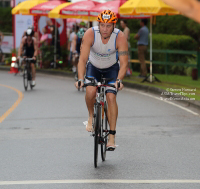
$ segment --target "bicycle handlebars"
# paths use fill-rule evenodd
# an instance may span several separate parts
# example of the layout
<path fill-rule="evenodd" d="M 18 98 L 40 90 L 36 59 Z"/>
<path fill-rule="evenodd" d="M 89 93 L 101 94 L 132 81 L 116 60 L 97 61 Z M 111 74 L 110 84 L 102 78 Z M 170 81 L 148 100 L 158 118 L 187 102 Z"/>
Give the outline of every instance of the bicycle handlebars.
<path fill-rule="evenodd" d="M 96 82 L 94 78 L 85 77 L 87 78 L 85 79 L 89 79 L 87 80 L 91 81 L 91 83 L 87 83 L 86 85 L 86 82 L 83 86 L 83 87 L 92 86 L 96 87 L 99 86 L 106 86 L 116 88 L 115 85 L 111 84 L 108 84 L 108 82 L 113 80 L 113 78 L 103 78 L 102 77 L 101 82 Z M 81 85 L 81 81 L 78 81 L 78 87 L 82 86 Z M 120 88 L 120 82 L 118 82 L 118 88 Z"/>
<path fill-rule="evenodd" d="M 31 58 L 22 58 L 26 61 L 35 61 L 35 59 Z"/>

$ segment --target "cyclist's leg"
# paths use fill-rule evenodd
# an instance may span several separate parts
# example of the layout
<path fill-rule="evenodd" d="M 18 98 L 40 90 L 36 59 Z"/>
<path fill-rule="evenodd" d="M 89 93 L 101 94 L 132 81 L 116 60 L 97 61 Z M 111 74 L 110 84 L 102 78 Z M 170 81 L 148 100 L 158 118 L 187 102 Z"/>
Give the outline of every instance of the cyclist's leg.
<path fill-rule="evenodd" d="M 94 106 L 96 94 L 96 87 L 91 86 L 87 86 L 89 87 L 86 87 L 86 95 L 85 97 L 86 103 L 88 110 L 89 113 L 88 124 L 86 128 L 87 131 L 92 131 L 92 120 L 94 112 Z M 97 81 L 99 81 L 101 76 L 97 69 L 90 63 L 87 64 L 86 73 L 86 77 L 92 77 L 96 78 Z M 86 83 L 89 83 L 90 81 L 89 82 L 86 78 Z"/>
<path fill-rule="evenodd" d="M 88 120 L 88 124 L 86 128 L 87 131 L 92 131 L 92 122 L 94 111 L 94 107 L 96 92 L 96 88 L 91 86 L 87 86 L 89 87 L 86 87 L 86 94 L 85 98 L 87 107 L 88 109 L 89 115 Z"/>
<path fill-rule="evenodd" d="M 35 67 L 35 63 L 31 63 L 31 67 L 32 75 L 32 81 L 35 81 L 36 71 Z"/>
<path fill-rule="evenodd" d="M 110 126 L 110 130 L 115 131 L 116 131 L 116 125 L 118 114 L 118 107 L 116 99 L 116 94 L 109 92 L 107 92 L 106 96 L 108 108 L 107 112 L 108 120 Z M 110 133 L 109 138 L 109 140 L 107 144 L 107 146 L 115 146 L 115 135 L 111 135 Z"/>
<path fill-rule="evenodd" d="M 117 91 L 115 88 L 111 87 L 106 87 L 106 96 L 108 107 L 107 113 L 109 125 L 110 125 L 110 130 L 115 131 L 116 131 L 116 125 L 118 114 L 118 107 L 116 99 Z M 106 78 L 113 78 L 113 79 L 110 83 L 114 84 L 116 81 L 118 75 L 119 69 L 119 65 L 120 64 L 116 63 L 105 72 L 103 76 Z M 109 140 L 107 144 L 108 148 L 110 146 L 115 146 L 115 135 L 111 134 L 109 136 Z"/>

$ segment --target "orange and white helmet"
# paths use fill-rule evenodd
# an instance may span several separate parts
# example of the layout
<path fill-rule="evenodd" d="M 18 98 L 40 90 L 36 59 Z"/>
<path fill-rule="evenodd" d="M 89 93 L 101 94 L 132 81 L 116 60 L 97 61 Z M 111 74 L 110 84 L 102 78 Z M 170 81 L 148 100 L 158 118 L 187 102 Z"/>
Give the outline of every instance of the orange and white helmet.
<path fill-rule="evenodd" d="M 113 12 L 109 10 L 105 10 L 103 11 L 98 15 L 97 20 L 98 22 L 105 23 L 116 23 L 118 19 L 117 18 L 114 12 Z"/>

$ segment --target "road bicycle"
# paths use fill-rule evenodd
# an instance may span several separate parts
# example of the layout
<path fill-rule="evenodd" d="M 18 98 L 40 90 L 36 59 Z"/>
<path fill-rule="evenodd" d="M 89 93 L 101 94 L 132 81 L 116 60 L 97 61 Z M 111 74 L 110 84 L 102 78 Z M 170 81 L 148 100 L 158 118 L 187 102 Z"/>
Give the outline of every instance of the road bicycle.
<path fill-rule="evenodd" d="M 32 82 L 32 78 L 31 65 L 30 67 L 31 62 L 36 61 L 32 58 L 24 58 L 25 66 L 24 64 L 23 73 L 23 81 L 25 90 L 27 91 L 28 87 L 28 83 L 30 85 L 31 91 L 33 87 Z"/>
<path fill-rule="evenodd" d="M 99 144 L 101 147 L 101 155 L 102 161 L 105 161 L 107 148 L 106 146 L 108 141 L 108 136 L 110 133 L 110 131 L 108 129 L 108 125 L 107 108 L 107 104 L 105 96 L 105 87 L 116 87 L 112 84 L 110 84 L 108 83 L 114 79 L 112 78 L 103 78 L 102 77 L 101 82 L 96 82 L 94 78 L 92 78 L 86 77 L 86 79 L 90 81 L 90 83 L 84 84 L 83 87 L 92 86 L 96 87 L 96 98 L 94 106 L 94 112 L 92 124 L 93 129 L 92 131 L 92 135 L 90 135 L 94 137 L 94 165 L 95 169 L 97 167 L 98 159 L 98 150 Z M 81 84 L 81 82 L 79 80 L 78 86 L 82 85 Z M 120 87 L 120 83 L 118 83 L 118 88 Z"/>

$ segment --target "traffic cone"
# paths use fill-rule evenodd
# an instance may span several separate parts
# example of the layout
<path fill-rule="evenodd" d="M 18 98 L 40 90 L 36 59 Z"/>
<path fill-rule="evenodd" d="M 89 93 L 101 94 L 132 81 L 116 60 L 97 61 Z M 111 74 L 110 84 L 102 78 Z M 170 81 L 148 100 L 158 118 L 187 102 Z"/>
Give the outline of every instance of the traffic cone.
<path fill-rule="evenodd" d="M 17 59 L 15 54 L 13 52 L 12 57 L 12 61 L 10 69 L 10 72 L 8 73 L 18 73 L 19 72 L 18 69 L 18 64 L 16 62 Z"/>

